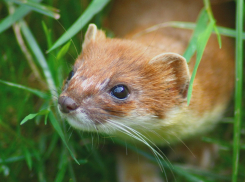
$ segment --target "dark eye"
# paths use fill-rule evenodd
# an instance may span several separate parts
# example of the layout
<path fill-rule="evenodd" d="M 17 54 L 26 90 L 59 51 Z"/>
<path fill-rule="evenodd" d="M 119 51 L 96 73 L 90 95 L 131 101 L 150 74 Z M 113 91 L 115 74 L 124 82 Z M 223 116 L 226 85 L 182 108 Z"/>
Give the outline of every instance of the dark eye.
<path fill-rule="evenodd" d="M 116 85 L 118 86 L 114 86 L 111 90 L 110 94 L 116 98 L 122 100 L 126 99 L 129 95 L 129 93 L 128 88 L 124 85 Z"/>
<path fill-rule="evenodd" d="M 74 73 L 73 69 L 72 72 L 71 70 L 68 76 L 67 81 L 68 81 L 73 77 Z"/>

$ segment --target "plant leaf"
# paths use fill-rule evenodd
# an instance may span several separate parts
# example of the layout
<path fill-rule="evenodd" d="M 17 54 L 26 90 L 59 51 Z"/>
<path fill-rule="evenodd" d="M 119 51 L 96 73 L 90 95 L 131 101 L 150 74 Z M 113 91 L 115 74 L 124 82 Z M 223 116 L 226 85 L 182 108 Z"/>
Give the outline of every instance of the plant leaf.
<path fill-rule="evenodd" d="M 30 156 L 32 156 L 29 150 L 25 147 L 23 148 L 25 156 L 25 157 L 29 170 L 33 169 L 32 168 L 32 157 Z"/>
<path fill-rule="evenodd" d="M 21 29 L 26 40 L 30 47 L 38 62 L 42 69 L 48 85 L 49 89 L 50 92 L 53 97 L 57 97 L 57 92 L 55 84 L 53 77 L 49 68 L 46 60 L 39 46 L 32 33 L 24 21 L 20 21 Z"/>
<path fill-rule="evenodd" d="M 70 41 L 66 43 L 61 49 L 58 53 L 57 56 L 57 60 L 59 60 L 66 54 L 69 49 L 71 42 L 72 41 Z"/>
<path fill-rule="evenodd" d="M 240 181 L 238 177 L 239 177 L 239 171 L 241 171 L 242 166 L 241 165 L 242 156 L 240 156 L 240 146 L 243 141 L 244 135 L 242 139 L 241 137 L 242 137 L 241 133 L 242 129 L 242 122 L 244 122 L 244 113 L 243 96 L 244 92 L 243 87 L 243 81 L 244 69 L 243 65 L 244 57 L 243 58 L 244 52 L 244 43 L 242 40 L 242 35 L 244 27 L 244 1 L 242 0 L 237 0 L 236 3 L 236 42 L 235 49 L 236 47 L 235 56 L 235 72 L 236 70 L 235 79 L 235 90 L 234 95 L 235 93 L 234 116 L 233 137 L 233 145 L 232 174 L 232 180 L 233 182 Z"/>
<path fill-rule="evenodd" d="M 2 160 L 4 159 L 0 159 L 0 164 L 3 163 L 11 163 L 20 161 L 26 158 L 24 157 L 26 156 L 16 156 L 14 157 L 10 157 L 6 159 Z"/>
<path fill-rule="evenodd" d="M 63 44 L 68 40 L 70 39 L 78 32 L 91 20 L 94 15 L 101 11 L 101 9 L 105 7 L 105 5 L 110 1 L 108 0 L 93 0 L 90 4 L 88 8 L 85 11 L 77 20 L 65 33 L 61 36 L 47 52 L 49 52 L 53 50 L 59 46 Z"/>
<path fill-rule="evenodd" d="M 197 22 L 196 27 L 193 34 L 188 46 L 184 54 L 183 53 L 183 57 L 185 57 L 187 61 L 188 62 L 189 62 L 191 58 L 194 54 L 197 48 L 197 40 L 199 35 L 204 31 L 205 31 L 205 29 L 207 25 L 208 21 L 208 17 L 207 13 L 205 9 L 202 9 L 199 15 Z"/>
<path fill-rule="evenodd" d="M 2 83 L 9 86 L 25 90 L 34 94 L 38 96 L 39 97 L 44 99 L 49 98 L 49 95 L 45 93 L 38 90 L 34 89 L 18 84 L 6 81 L 0 80 L 0 83 Z"/>
<path fill-rule="evenodd" d="M 39 112 L 34 114 L 30 114 L 23 119 L 20 124 L 21 125 L 27 122 L 27 121 L 32 119 L 39 115 L 48 115 L 50 111 L 51 110 L 42 110 Z"/>
<path fill-rule="evenodd" d="M 41 3 L 28 0 L 9 0 L 7 1 L 13 2 L 17 4 L 24 5 L 22 6 L 27 6 L 33 10 L 42 14 L 49 16 L 53 18 L 58 19 L 60 18 L 60 15 L 56 12 L 59 12 L 59 10 L 55 8 L 45 5 L 41 4 Z"/>
<path fill-rule="evenodd" d="M 72 157 L 76 162 L 76 163 L 80 165 L 80 164 L 75 157 L 73 153 L 69 147 L 65 139 L 65 136 L 60 126 L 53 113 L 54 112 L 50 112 L 49 117 L 50 120 L 53 126 L 61 138 L 63 142 L 67 148 L 70 153 L 70 154 Z"/>
<path fill-rule="evenodd" d="M 187 98 L 187 104 L 189 105 L 191 97 L 193 86 L 195 76 L 197 72 L 198 67 L 200 63 L 203 53 L 209 38 L 211 35 L 213 28 L 214 21 L 211 21 L 204 32 L 201 34 L 200 35 L 197 41 L 197 53 L 196 62 L 192 74 L 188 91 Z"/>
<path fill-rule="evenodd" d="M 23 5 L 22 5 L 18 8 L 17 8 L 13 14 L 9 15 L 5 18 L 0 21 L 0 33 L 1 33 L 7 29 L 13 24 L 17 21 L 21 19 L 27 15 L 27 14 L 31 12 L 32 9 L 29 7 L 27 7 Z M 42 0 L 37 0 L 35 1 L 39 2 Z"/>
<path fill-rule="evenodd" d="M 55 182 L 59 182 L 64 181 L 64 177 L 68 166 L 68 162 L 66 156 L 65 158 L 65 154 L 63 151 L 60 155 L 60 159 L 58 167 L 58 174 L 57 172 L 56 177 L 54 181 Z"/>
<path fill-rule="evenodd" d="M 219 45 L 219 48 L 223 47 L 222 46 L 221 40 L 221 36 L 215 22 L 217 21 L 214 19 L 211 7 L 210 2 L 209 0 L 204 0 L 205 9 L 206 9 L 210 22 L 212 21 L 214 22 L 213 27 L 214 30 L 217 36 L 218 41 Z"/>
<path fill-rule="evenodd" d="M 49 49 L 52 45 L 52 41 L 49 29 L 48 28 L 44 21 L 42 21 L 42 25 L 47 39 L 48 47 Z"/>

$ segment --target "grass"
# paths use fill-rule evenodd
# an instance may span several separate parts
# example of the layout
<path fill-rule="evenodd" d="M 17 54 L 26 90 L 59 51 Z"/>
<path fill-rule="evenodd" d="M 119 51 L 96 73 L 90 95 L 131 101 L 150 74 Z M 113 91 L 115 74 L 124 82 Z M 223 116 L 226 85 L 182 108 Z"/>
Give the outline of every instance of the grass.
<path fill-rule="evenodd" d="M 233 171 L 232 180 L 233 182 L 237 181 L 238 177 L 239 166 L 240 140 L 241 127 L 242 115 L 243 111 L 242 110 L 242 87 L 243 67 L 243 41 L 241 38 L 243 30 L 243 15 L 244 17 L 243 9 L 244 5 L 243 1 L 237 1 L 237 3 L 236 10 L 237 8 L 236 17 L 236 73 L 235 94 L 235 113 L 234 130 L 233 151 Z"/>
<path fill-rule="evenodd" d="M 84 32 L 89 21 L 94 22 L 100 27 L 110 7 L 102 8 L 107 4 L 108 0 L 94 0 L 91 4 L 89 0 L 78 1 L 71 3 L 67 0 L 46 0 L 42 2 L 38 0 L 32 1 L 28 0 L 26 5 L 19 0 L 0 2 L 1 17 L 0 24 L 0 42 L 1 48 L 0 97 L 1 101 L 0 108 L 0 181 L 102 181 L 115 181 L 115 161 L 111 149 L 115 145 L 122 145 L 120 141 L 107 139 L 103 136 L 99 137 L 95 134 L 91 134 L 75 131 L 63 120 L 58 115 L 56 109 L 57 96 L 61 90 L 63 80 L 68 74 L 81 48 L 82 36 L 80 32 Z M 210 171 L 197 170 L 192 168 L 188 168 L 183 164 L 173 164 L 176 181 L 214 181 L 242 181 L 245 177 L 244 173 L 245 167 L 245 158 L 244 154 L 245 146 L 244 141 L 240 137 L 240 133 L 243 138 L 245 125 L 240 121 L 244 119 L 244 109 L 242 109 L 242 92 L 242 75 L 242 42 L 244 34 L 242 34 L 242 0 L 237 0 L 238 9 L 237 14 L 237 26 L 236 30 L 227 29 L 222 27 L 217 27 L 216 31 L 236 37 L 236 46 L 237 80 L 234 100 L 235 104 L 235 118 L 224 118 L 217 128 L 217 132 L 203 138 L 204 141 L 219 144 L 219 158 L 214 168 Z M 195 49 L 201 57 L 203 47 L 212 29 L 201 23 L 201 30 L 198 34 L 203 33 L 203 40 L 199 41 L 201 49 Z M 206 22 L 211 22 L 210 27 L 214 25 L 209 7 L 208 1 L 204 1 L 208 12 L 204 18 Z M 177 22 L 174 26 L 193 28 L 193 24 L 188 24 Z M 153 161 L 156 160 L 152 155 L 144 151 L 138 152 Z M 197 45 L 197 37 L 193 36 L 193 44 Z M 133 146 L 127 145 L 132 150 L 136 150 Z M 167 173 L 172 173 L 167 168 Z M 27 119 L 33 119 L 27 123 Z M 234 126 L 234 132 L 230 129 Z M 72 37 L 72 41 L 67 41 Z M 194 53 L 192 49 L 190 54 Z M 188 55 L 188 48 L 186 54 Z"/>

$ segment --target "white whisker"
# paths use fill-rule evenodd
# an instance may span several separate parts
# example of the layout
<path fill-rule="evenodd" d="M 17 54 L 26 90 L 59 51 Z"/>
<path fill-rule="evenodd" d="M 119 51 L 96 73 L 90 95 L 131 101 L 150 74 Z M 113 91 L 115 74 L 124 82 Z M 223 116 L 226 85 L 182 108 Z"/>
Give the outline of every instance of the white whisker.
<path fill-rule="evenodd" d="M 182 141 L 184 140 L 181 140 L 178 136 L 174 134 L 175 137 L 184 145 L 193 156 L 195 159 L 196 157 L 189 147 Z"/>
<path fill-rule="evenodd" d="M 118 123 L 114 121 L 108 121 L 109 123 L 113 125 L 117 128 L 122 132 L 133 138 L 134 138 L 139 141 L 143 143 L 150 148 L 156 158 L 156 159 L 161 171 L 164 172 L 164 173 L 166 177 L 166 172 L 160 159 L 162 159 L 164 161 L 168 160 L 167 165 L 171 164 L 167 158 L 162 152 L 159 153 L 158 151 L 160 151 L 161 151 L 153 142 L 143 135 L 137 131 L 127 126 L 120 123 Z M 155 150 L 148 142 L 150 142 L 153 146 L 157 148 L 159 150 Z M 163 155 L 159 154 L 162 153 Z M 167 178 L 166 180 L 168 181 Z M 169 167 L 170 169 L 170 166 Z"/>
<path fill-rule="evenodd" d="M 69 138 L 68 136 L 68 141 L 69 141 L 74 130 L 73 129 L 70 133 Z"/>

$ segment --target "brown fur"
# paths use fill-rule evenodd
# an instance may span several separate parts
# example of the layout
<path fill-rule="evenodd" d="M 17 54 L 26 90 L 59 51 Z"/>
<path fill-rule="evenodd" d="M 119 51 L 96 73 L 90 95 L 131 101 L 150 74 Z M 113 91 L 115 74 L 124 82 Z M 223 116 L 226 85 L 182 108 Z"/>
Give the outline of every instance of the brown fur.
<path fill-rule="evenodd" d="M 140 125 L 148 124 L 146 128 L 151 125 L 157 136 L 150 136 L 152 141 L 161 144 L 167 142 L 162 140 L 163 138 L 170 142 L 176 140 L 177 136 L 183 139 L 209 130 L 220 117 L 229 101 L 233 89 L 234 69 L 234 46 L 230 39 L 222 37 L 222 49 L 218 49 L 218 44 L 214 34 L 210 39 L 205 51 L 194 82 L 191 104 L 187 108 L 186 101 L 186 96 L 189 80 L 189 76 L 182 60 L 176 61 L 169 57 L 165 63 L 165 57 L 155 58 L 163 53 L 172 52 L 182 55 L 186 48 L 191 35 L 191 31 L 172 28 L 162 28 L 150 33 L 135 37 L 135 34 L 155 24 L 170 21 L 195 21 L 202 6 L 201 0 L 152 0 L 116 0 L 110 16 L 110 26 L 116 35 L 126 39 L 110 39 L 105 37 L 104 33 L 90 26 L 86 34 L 82 53 L 77 60 L 74 66 L 75 75 L 67 84 L 61 95 L 71 98 L 83 110 L 79 111 L 86 114 L 86 119 L 94 124 L 99 132 L 98 126 L 106 124 L 111 119 L 118 119 L 131 118 L 130 123 L 137 122 L 138 118 L 151 116 L 152 120 L 148 120 L 141 123 L 135 128 L 140 130 Z M 123 177 L 118 180 L 127 181 L 132 178 L 136 181 L 145 181 L 142 177 L 145 170 L 150 172 L 150 179 L 159 179 L 154 172 L 156 167 L 150 167 L 149 163 L 143 159 L 140 164 L 130 159 L 134 154 L 126 158 L 120 153 L 119 173 Z M 117 84 L 123 84 L 128 86 L 130 94 L 127 100 L 118 100 L 110 96 L 110 89 Z M 195 56 L 188 65 L 191 74 L 194 68 Z M 181 111 L 176 116 L 169 116 L 175 108 Z M 65 115 L 72 117 L 75 110 Z M 131 173 L 134 168 L 138 169 L 136 173 Z M 149 130 L 147 136 L 153 133 Z"/>
<path fill-rule="evenodd" d="M 152 47 L 160 48 L 162 52 L 173 52 L 183 54 L 191 36 L 191 31 L 172 28 L 163 28 L 148 34 L 145 34 L 136 38 L 133 36 L 137 33 L 149 27 L 159 23 L 174 21 L 187 21 L 191 22 L 195 20 L 203 5 L 201 0 L 194 1 L 190 0 L 184 0 L 180 1 L 176 0 L 170 1 L 155 0 L 151 1 L 143 0 L 119 0 L 114 2 L 115 4 L 110 19 L 110 24 L 114 32 L 119 36 L 124 36 L 129 39 L 133 39 Z M 219 49 L 218 42 L 214 34 L 209 41 L 197 73 L 193 90 L 192 102 L 189 109 L 198 110 L 200 114 L 204 111 L 213 109 L 216 104 L 227 103 L 229 100 L 234 83 L 234 43 L 228 38 L 222 36 L 222 49 Z M 231 19 L 232 16 L 224 16 L 228 13 L 221 10 L 230 6 L 229 4 L 225 6 L 222 3 L 215 6 L 218 12 L 223 13 L 223 14 L 216 13 L 221 19 L 217 24 L 228 24 L 233 21 L 227 21 L 227 17 Z M 189 65 L 190 72 L 192 72 L 195 62 L 195 57 L 193 57 Z M 127 24 L 120 25 L 120 22 L 127 22 Z M 223 9 L 217 7 L 217 6 L 221 6 Z"/>
<path fill-rule="evenodd" d="M 90 89 L 85 91 L 79 84 L 75 84 L 77 80 L 71 80 L 68 88 L 65 93 L 75 100 L 79 104 L 81 104 L 85 97 L 93 96 L 94 98 L 92 102 L 105 110 L 111 115 L 126 116 L 133 110 L 140 108 L 145 108 L 148 113 L 141 113 L 142 115 L 150 113 L 159 117 L 159 118 L 163 118 L 164 114 L 168 109 L 180 104 L 182 99 L 179 94 L 178 84 L 173 81 L 170 83 L 164 81 L 173 75 L 173 71 L 171 65 L 163 64 L 157 64 L 149 65 L 149 61 L 158 53 L 155 49 L 153 50 L 133 42 L 113 39 L 102 39 L 95 42 L 91 42 L 85 49 L 75 64 L 74 69 L 79 71 L 79 75 L 84 78 L 89 78 L 93 76 L 97 76 L 93 86 L 90 87 Z M 102 97 L 100 92 L 96 85 L 100 84 L 108 78 L 112 78 L 105 89 L 108 89 L 119 83 L 126 84 L 131 90 L 131 96 L 129 100 L 115 104 L 112 100 L 113 98 L 109 97 L 106 95 Z M 84 95 L 81 97 L 77 97 L 77 95 Z"/>

